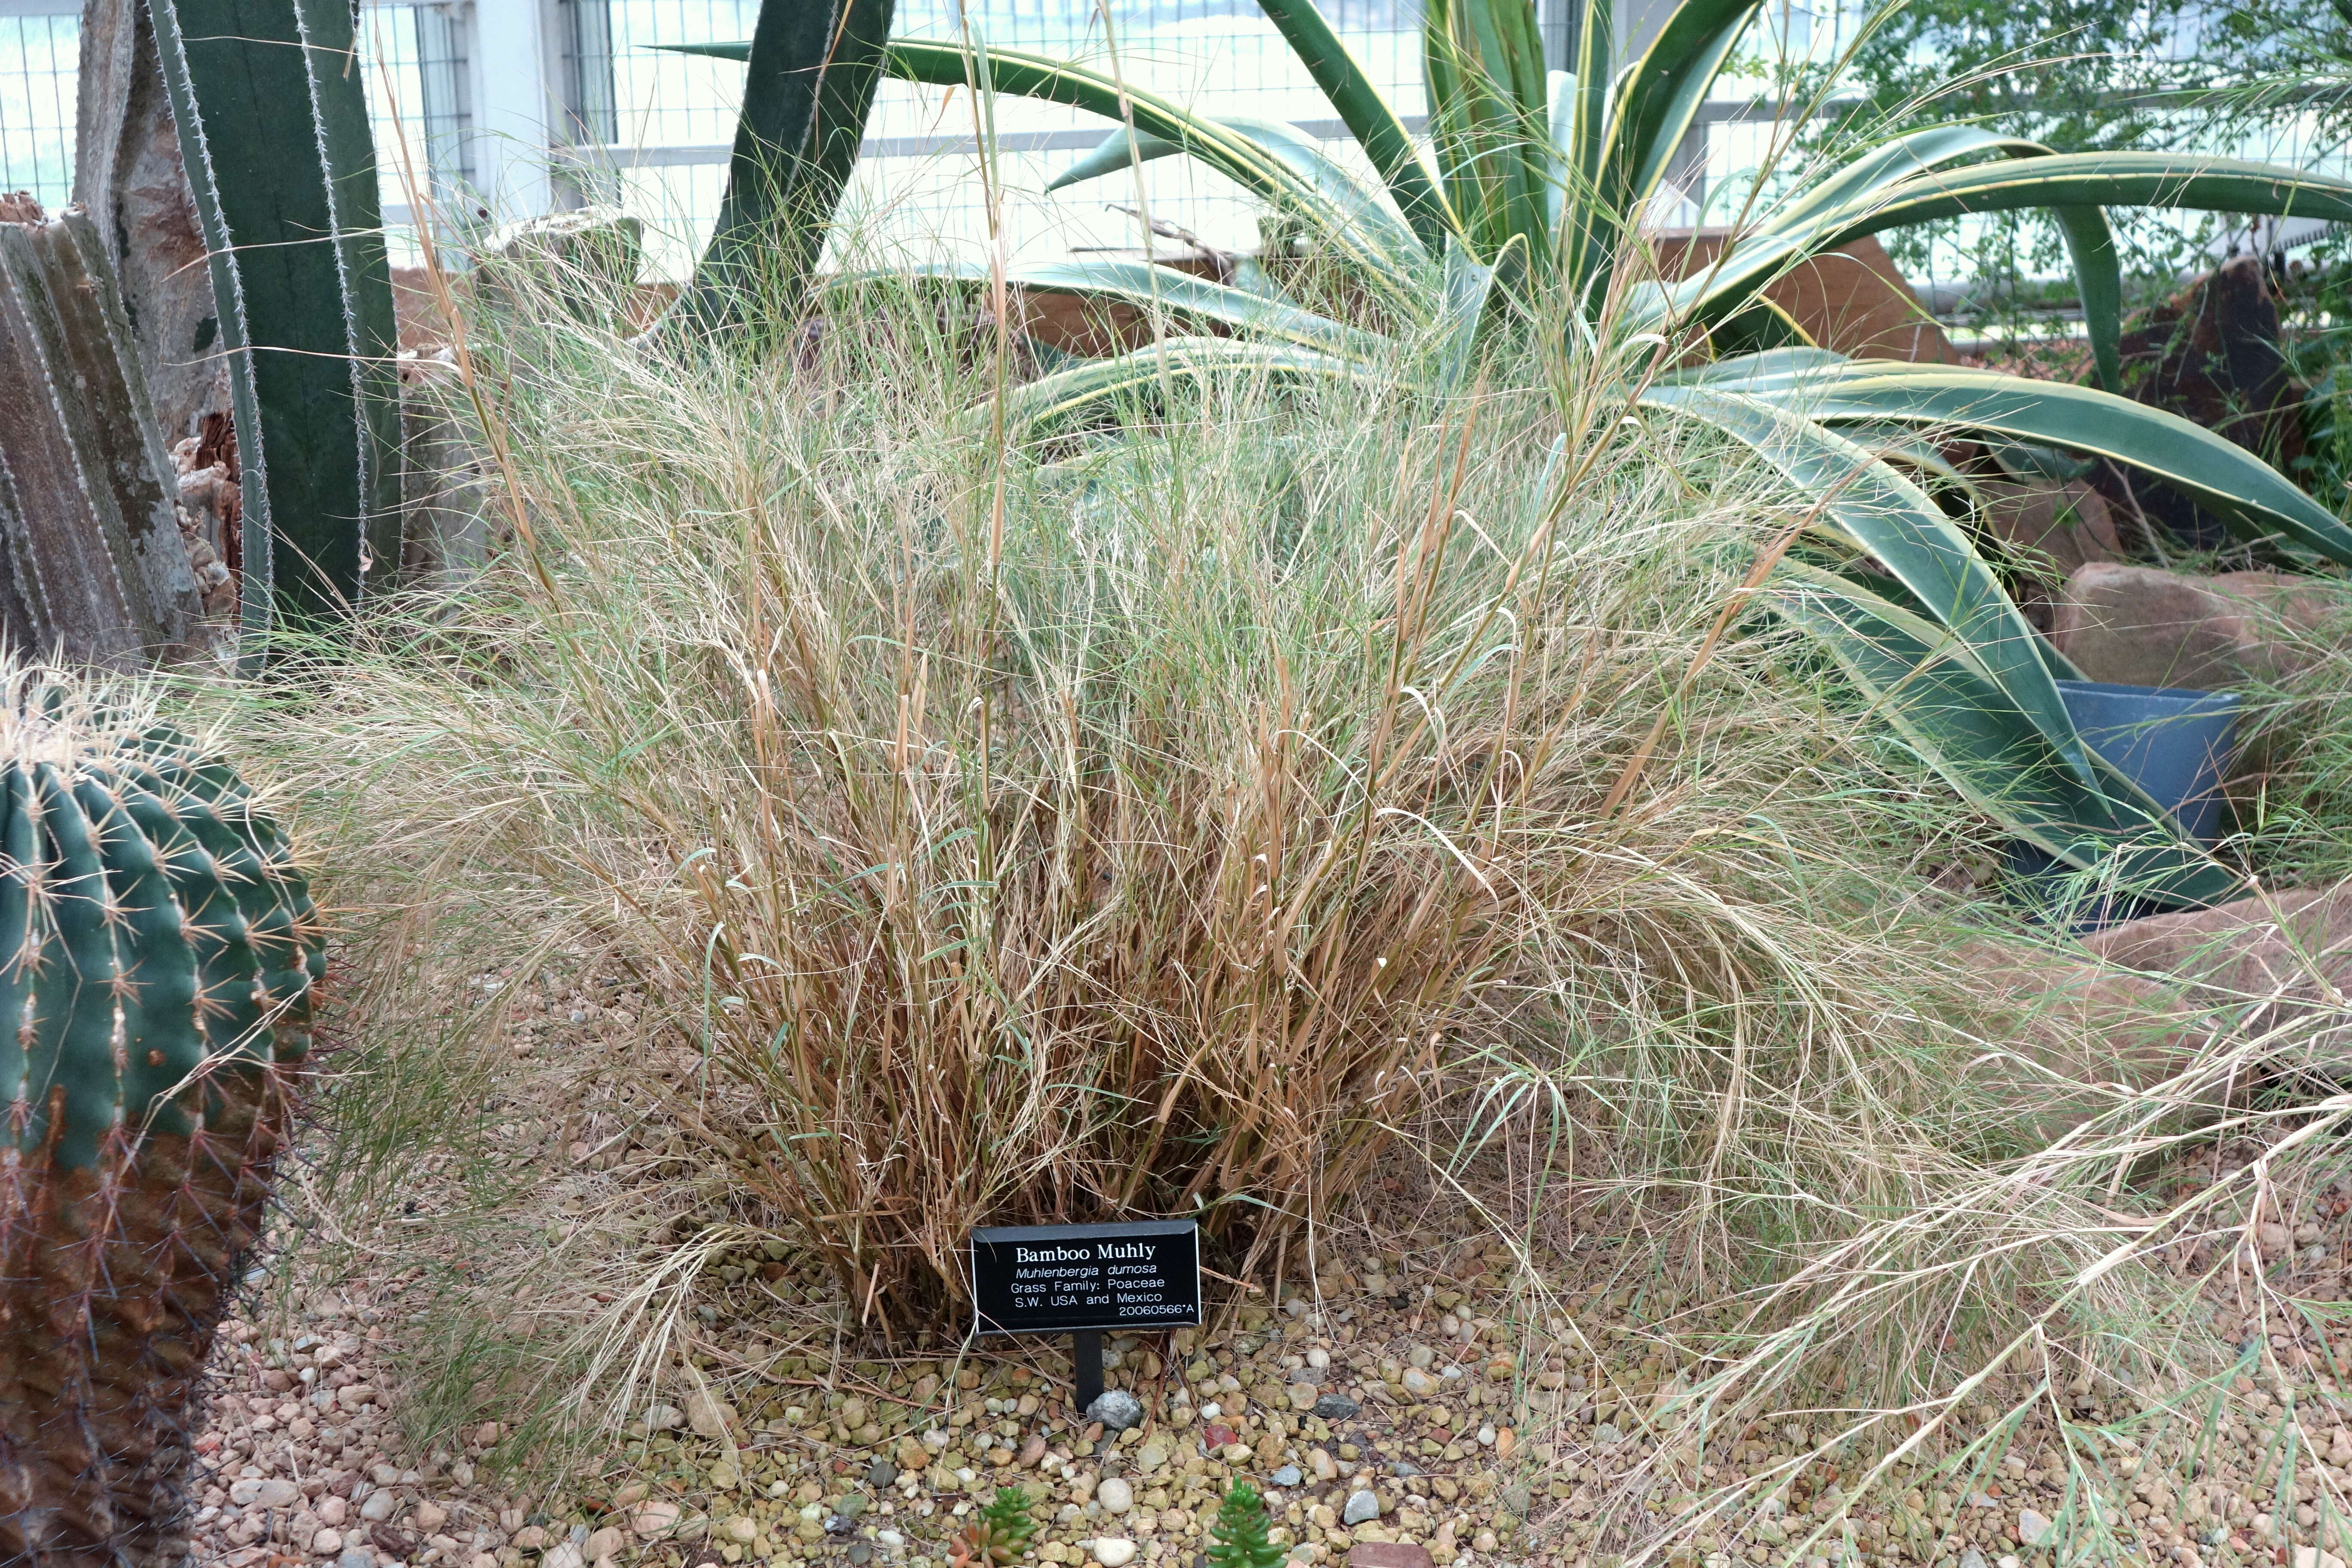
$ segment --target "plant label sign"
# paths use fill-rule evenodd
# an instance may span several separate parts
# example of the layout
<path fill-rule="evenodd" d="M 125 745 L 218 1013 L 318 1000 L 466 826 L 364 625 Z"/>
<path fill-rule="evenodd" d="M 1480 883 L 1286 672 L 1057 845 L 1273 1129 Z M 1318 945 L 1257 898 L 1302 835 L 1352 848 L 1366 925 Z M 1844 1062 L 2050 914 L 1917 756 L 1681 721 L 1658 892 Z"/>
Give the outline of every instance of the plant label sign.
<path fill-rule="evenodd" d="M 972 1289 L 979 1332 L 1000 1333 L 1155 1329 L 1198 1325 L 1202 1321 L 1197 1222 L 1186 1220 L 1077 1226 L 1015 1226 L 974 1229 L 971 1240 Z"/>

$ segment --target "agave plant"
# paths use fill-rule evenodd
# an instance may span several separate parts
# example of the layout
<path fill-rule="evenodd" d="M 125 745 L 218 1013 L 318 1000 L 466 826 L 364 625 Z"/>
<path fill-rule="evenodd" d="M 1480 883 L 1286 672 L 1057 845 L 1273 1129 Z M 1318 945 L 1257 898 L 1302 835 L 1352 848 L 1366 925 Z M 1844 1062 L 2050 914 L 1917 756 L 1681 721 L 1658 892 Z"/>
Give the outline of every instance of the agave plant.
<path fill-rule="evenodd" d="M 1013 268 L 1007 284 L 1139 306 L 1198 324 L 1202 333 L 1063 370 L 1017 389 L 1001 412 L 1013 439 L 1151 399 L 1174 378 L 1391 379 L 1403 337 L 1436 338 L 1435 389 L 1459 381 L 1516 301 L 1567 299 L 1571 330 L 1624 369 L 1617 394 L 1628 412 L 1719 431 L 1815 496 L 1832 556 L 1793 559 L 1770 591 L 1782 611 L 1811 632 L 1951 784 L 2064 863 L 2117 868 L 2159 899 L 2200 902 L 2227 893 L 2235 878 L 2083 742 L 2056 682 L 2077 672 L 2031 627 L 1964 531 L 1911 476 L 1926 445 L 1905 432 L 1925 427 L 2057 447 L 2147 470 L 2301 559 L 2352 565 L 2352 531 L 2255 458 L 2180 419 L 2117 396 L 2122 279 L 2104 207 L 2135 205 L 2352 219 L 2352 183 L 2235 161 L 2139 153 L 2058 154 L 2035 142 L 1958 125 L 1898 135 L 1807 178 L 1747 221 L 1713 265 L 1682 280 L 1620 275 L 1683 137 L 1759 7 L 1759 0 L 1685 0 L 1645 53 L 1616 74 L 1545 72 L 1532 0 L 1425 0 L 1424 68 L 1431 108 L 1427 156 L 1310 0 L 1259 0 L 1379 174 L 1368 184 L 1292 126 L 1257 120 L 1212 120 L 1087 65 L 961 42 L 882 41 L 887 7 L 843 5 L 829 37 L 796 60 L 748 43 L 698 49 L 750 62 L 754 100 L 775 72 L 838 70 L 1046 100 L 1098 113 L 1118 125 L 1056 187 L 1181 153 L 1244 184 L 1301 234 L 1322 275 L 1347 280 L 1315 299 L 1221 284 L 1150 263 L 1085 261 Z M 2068 240 L 2101 390 L 1947 367 L 1848 360 L 1819 349 L 1762 291 L 1796 265 L 1865 236 L 1907 225 L 2019 208 L 2048 211 Z M 1587 6 L 1579 59 L 1611 60 L 1609 6 Z M 768 237 L 801 269 L 818 248 L 796 230 Z"/>

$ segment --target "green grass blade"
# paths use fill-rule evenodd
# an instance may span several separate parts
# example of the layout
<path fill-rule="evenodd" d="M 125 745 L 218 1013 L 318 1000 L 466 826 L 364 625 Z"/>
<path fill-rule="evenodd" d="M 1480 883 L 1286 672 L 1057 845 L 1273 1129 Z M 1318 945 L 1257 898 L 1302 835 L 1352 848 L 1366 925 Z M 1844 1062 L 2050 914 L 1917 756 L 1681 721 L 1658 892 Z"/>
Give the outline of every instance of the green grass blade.
<path fill-rule="evenodd" d="M 1996 432 L 2014 438 L 2105 457 L 2152 474 L 2227 518 L 2244 534 L 2282 534 L 2291 545 L 2339 563 L 2352 565 L 2352 531 L 2260 458 L 2180 417 L 2095 389 L 1961 368 L 1862 361 L 1831 363 L 1784 360 L 1759 365 L 1743 378 L 1738 362 L 1717 367 L 1707 384 L 1769 399 L 1800 415 L 1824 421 L 1888 420 Z"/>
<path fill-rule="evenodd" d="M 2009 702 L 2031 720 L 2051 749 L 2088 786 L 2095 777 L 2092 763 L 2038 647 L 2040 639 L 1960 530 L 1923 490 L 1861 447 L 1790 410 L 1761 401 L 1702 386 L 1667 384 L 1650 387 L 1640 403 L 1713 428 L 1748 447 L 1814 500 L 1819 511 L 1859 548 L 1875 558 L 1956 638 Z"/>
<path fill-rule="evenodd" d="M 2158 805 L 2100 758 L 2096 787 L 2087 786 L 2050 751 L 2042 730 L 2009 702 L 2000 686 L 1972 663 L 1948 632 L 1838 575 L 1801 563 L 1783 562 L 1764 592 L 1776 612 L 1807 631 L 1872 701 L 1875 710 L 1963 797 L 2020 836 L 2075 868 L 2088 869 L 2111 854 L 2125 857 L 2117 881 L 2132 890 L 2170 904 L 2210 904 L 2238 892 L 2240 879 L 2184 837 Z"/>
<path fill-rule="evenodd" d="M 1387 184 L 1391 198 L 1433 261 L 1442 254 L 1445 237 L 1458 231 L 1458 224 L 1397 114 L 1311 0 L 1260 0 L 1261 8 L 1280 32 Z"/>

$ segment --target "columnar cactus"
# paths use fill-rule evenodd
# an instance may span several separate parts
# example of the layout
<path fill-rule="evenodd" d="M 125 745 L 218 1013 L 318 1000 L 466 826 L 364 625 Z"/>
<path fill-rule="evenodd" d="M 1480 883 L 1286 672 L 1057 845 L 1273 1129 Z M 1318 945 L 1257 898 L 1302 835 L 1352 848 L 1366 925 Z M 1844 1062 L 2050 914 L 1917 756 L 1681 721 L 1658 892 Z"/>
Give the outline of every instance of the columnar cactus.
<path fill-rule="evenodd" d="M 261 1225 L 273 1162 L 287 1131 L 292 1080 L 305 1058 L 324 951 L 319 915 L 280 836 L 234 773 L 165 725 L 122 718 L 50 671 L 0 667 L 0 1004 L 11 1026 L 0 1035 L 0 1561 L 15 1563 L 153 1564 L 184 1558 L 183 1492 L 199 1380 L 239 1268 Z"/>

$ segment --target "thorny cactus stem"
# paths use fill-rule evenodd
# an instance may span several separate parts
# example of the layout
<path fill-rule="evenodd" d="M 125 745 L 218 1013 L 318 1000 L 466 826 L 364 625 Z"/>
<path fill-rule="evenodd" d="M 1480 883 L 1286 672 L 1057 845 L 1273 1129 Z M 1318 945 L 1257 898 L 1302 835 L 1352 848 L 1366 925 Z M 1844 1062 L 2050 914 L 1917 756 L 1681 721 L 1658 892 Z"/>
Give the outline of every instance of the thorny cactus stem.
<path fill-rule="evenodd" d="M 184 1559 L 184 1493 L 196 1389 L 242 1256 L 256 1238 L 309 1033 L 325 953 L 317 910 L 279 834 L 236 776 L 134 700 L 99 692 L 55 672 L 0 658 L 0 1007 L 9 1026 L 0 1036 L 0 1563 L 144 1565 Z"/>

